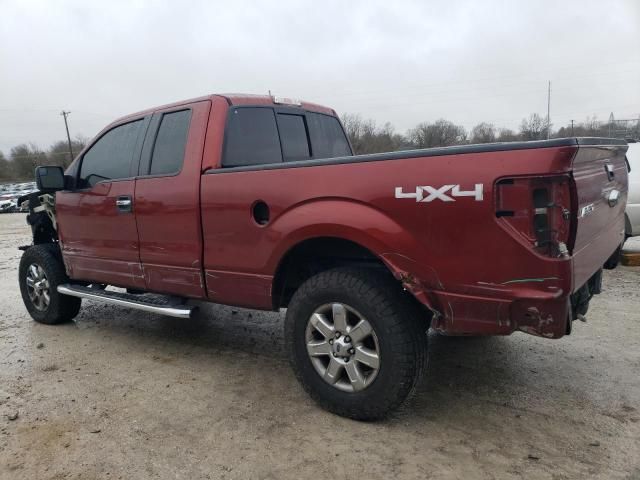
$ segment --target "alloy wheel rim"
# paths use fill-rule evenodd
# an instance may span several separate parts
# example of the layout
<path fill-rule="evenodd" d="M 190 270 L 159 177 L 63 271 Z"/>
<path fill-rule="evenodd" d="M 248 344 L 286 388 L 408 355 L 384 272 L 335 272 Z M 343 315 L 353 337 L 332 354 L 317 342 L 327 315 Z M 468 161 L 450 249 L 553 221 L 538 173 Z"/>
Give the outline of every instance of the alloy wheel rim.
<path fill-rule="evenodd" d="M 378 338 L 370 322 L 354 309 L 344 303 L 330 303 L 318 307 L 308 319 L 305 335 L 307 353 L 314 368 L 323 380 L 337 389 L 347 392 L 356 392 L 364 390 L 375 380 L 380 368 L 380 354 Z"/>
<path fill-rule="evenodd" d="M 31 264 L 27 269 L 26 283 L 28 295 L 32 303 L 37 310 L 44 311 L 48 308 L 51 299 L 50 294 L 50 285 L 43 268 L 37 264 Z"/>

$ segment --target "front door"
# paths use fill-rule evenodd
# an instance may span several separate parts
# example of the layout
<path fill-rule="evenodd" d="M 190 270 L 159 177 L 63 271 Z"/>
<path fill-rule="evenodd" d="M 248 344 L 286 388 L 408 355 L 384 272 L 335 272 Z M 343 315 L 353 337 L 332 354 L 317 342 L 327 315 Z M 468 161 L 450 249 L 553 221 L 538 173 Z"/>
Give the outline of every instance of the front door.
<path fill-rule="evenodd" d="M 72 191 L 58 192 L 56 198 L 56 214 L 59 236 L 67 273 L 73 279 L 91 281 L 125 287 L 144 288 L 145 284 L 139 257 L 139 244 L 134 211 L 135 177 L 142 144 L 149 118 L 140 118 L 111 128 L 98 138 L 79 160 L 76 176 L 76 188 Z"/>

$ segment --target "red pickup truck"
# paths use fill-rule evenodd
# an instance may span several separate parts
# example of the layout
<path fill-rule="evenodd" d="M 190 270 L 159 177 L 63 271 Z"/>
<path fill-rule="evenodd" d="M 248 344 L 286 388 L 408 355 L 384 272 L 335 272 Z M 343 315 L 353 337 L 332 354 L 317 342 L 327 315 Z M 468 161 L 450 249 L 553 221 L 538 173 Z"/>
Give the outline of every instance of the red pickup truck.
<path fill-rule="evenodd" d="M 82 151 L 65 173 L 58 167 L 39 167 L 35 174 L 40 191 L 29 198 L 33 245 L 24 248 L 18 278 L 26 308 L 36 321 L 49 324 L 72 320 L 79 312 L 82 297 L 188 319 L 199 300 L 273 311 L 286 307 L 285 338 L 296 375 L 313 398 L 332 412 L 358 419 L 380 418 L 403 402 L 415 386 L 425 365 L 427 329 L 450 335 L 508 335 L 517 330 L 554 339 L 570 333 L 572 321 L 585 315 L 591 296 L 600 292 L 603 266 L 615 267 L 616 253 L 624 238 L 624 211 L 627 191 L 626 144 L 620 140 L 569 138 L 542 141 L 472 145 L 355 156 L 335 111 L 315 104 L 267 96 L 213 95 L 135 113 L 110 124 Z"/>

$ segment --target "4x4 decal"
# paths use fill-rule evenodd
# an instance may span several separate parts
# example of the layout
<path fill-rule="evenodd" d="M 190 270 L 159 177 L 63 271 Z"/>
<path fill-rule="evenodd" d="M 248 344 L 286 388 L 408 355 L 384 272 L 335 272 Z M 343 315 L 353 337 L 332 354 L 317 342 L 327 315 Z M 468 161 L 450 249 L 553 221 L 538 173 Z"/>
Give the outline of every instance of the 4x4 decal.
<path fill-rule="evenodd" d="M 415 199 L 416 202 L 430 202 L 437 199 L 446 202 L 451 202 L 455 201 L 455 197 L 474 197 L 475 201 L 483 201 L 483 184 L 475 184 L 474 190 L 462 190 L 460 185 L 445 185 L 438 188 L 430 186 L 417 186 L 415 192 L 404 193 L 402 187 L 395 187 L 395 198 L 400 199 L 408 198 Z"/>

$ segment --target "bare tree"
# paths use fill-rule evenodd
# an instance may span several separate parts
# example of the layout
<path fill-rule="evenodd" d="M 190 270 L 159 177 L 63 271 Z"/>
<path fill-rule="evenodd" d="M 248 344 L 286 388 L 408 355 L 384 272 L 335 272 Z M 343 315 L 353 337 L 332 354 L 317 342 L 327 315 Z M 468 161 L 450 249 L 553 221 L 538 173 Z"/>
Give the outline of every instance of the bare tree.
<path fill-rule="evenodd" d="M 4 181 L 9 180 L 12 178 L 11 164 L 5 157 L 2 151 L 0 151 L 0 181 Z"/>
<path fill-rule="evenodd" d="M 538 140 L 547 138 L 547 132 L 551 125 L 547 124 L 547 120 L 536 113 L 532 113 L 529 117 L 522 120 L 520 128 L 520 134 L 523 140 Z"/>
<path fill-rule="evenodd" d="M 381 128 L 376 125 L 376 122 L 370 119 L 364 120 L 360 115 L 352 114 L 344 114 L 341 118 L 344 127 L 348 137 L 356 154 L 365 154 L 392 151 L 406 147 L 407 143 L 405 139 L 400 135 L 395 133 L 392 125 L 388 122 Z"/>
<path fill-rule="evenodd" d="M 572 126 L 568 125 L 559 129 L 554 133 L 554 137 L 559 138 L 575 136 L 582 137 L 604 137 L 608 136 L 608 124 L 604 124 L 598 120 L 596 116 L 591 117 L 587 117 L 584 122 L 576 123 Z"/>
<path fill-rule="evenodd" d="M 591 117 L 587 117 L 584 123 L 580 124 L 581 130 L 580 134 L 587 136 L 599 136 L 603 134 L 602 124 L 595 115 Z"/>
<path fill-rule="evenodd" d="M 346 113 L 341 116 L 341 121 L 344 128 L 346 134 L 354 149 L 356 149 L 356 144 L 359 139 L 362 135 L 363 121 L 360 115 L 354 114 Z"/>
<path fill-rule="evenodd" d="M 499 132 L 497 139 L 497 141 L 502 142 L 506 142 L 517 141 L 521 139 L 519 135 L 512 130 L 507 128 L 502 128 Z"/>
<path fill-rule="evenodd" d="M 58 165 L 66 168 L 71 162 L 69 159 L 69 152 L 68 141 L 61 140 L 54 143 L 49 149 L 47 153 L 47 158 L 50 165 Z M 72 148 L 75 157 L 85 146 L 87 142 L 86 138 L 82 137 L 76 137 L 76 139 L 72 141 Z"/>
<path fill-rule="evenodd" d="M 471 143 L 490 143 L 496 141 L 496 135 L 495 126 L 490 123 L 483 122 L 472 128 L 471 134 Z"/>
<path fill-rule="evenodd" d="M 34 179 L 34 171 L 36 167 L 47 163 L 47 154 L 34 144 L 30 143 L 31 144 L 22 144 L 12 148 L 10 154 L 11 164 L 14 179 Z"/>
<path fill-rule="evenodd" d="M 466 143 L 467 139 L 467 134 L 465 129 L 461 126 L 444 119 L 440 119 L 432 123 L 424 122 L 419 124 L 413 129 L 408 132 L 408 138 L 416 148 L 442 147 Z"/>

